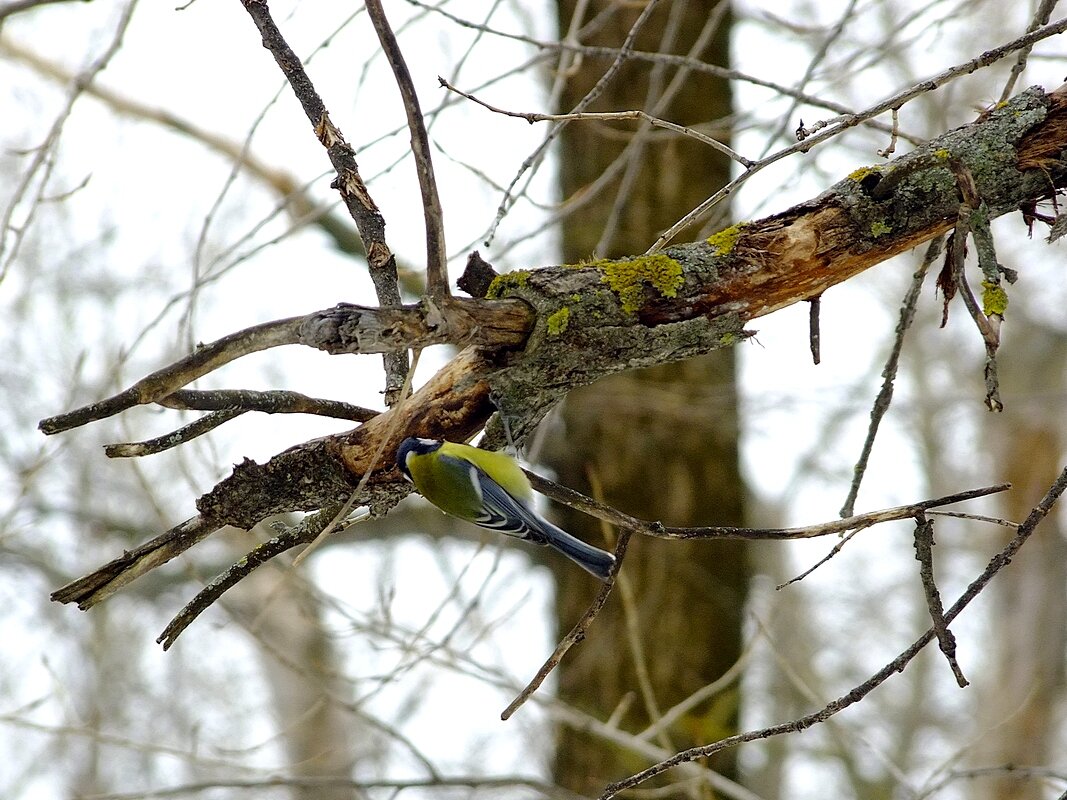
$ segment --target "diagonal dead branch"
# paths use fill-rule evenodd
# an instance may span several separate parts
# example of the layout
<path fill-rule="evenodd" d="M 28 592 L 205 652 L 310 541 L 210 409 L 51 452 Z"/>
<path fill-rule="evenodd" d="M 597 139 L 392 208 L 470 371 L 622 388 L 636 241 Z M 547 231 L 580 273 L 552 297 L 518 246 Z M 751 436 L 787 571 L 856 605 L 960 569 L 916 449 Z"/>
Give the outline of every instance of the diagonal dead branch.
<path fill-rule="evenodd" d="M 380 0 L 366 0 L 365 6 L 377 34 L 386 58 L 392 69 L 402 98 L 411 136 L 412 150 L 421 191 L 424 214 L 427 256 L 427 292 L 432 299 L 441 300 L 450 295 L 442 209 L 433 168 L 430 145 L 418 97 L 402 52 L 390 27 Z"/>
<path fill-rule="evenodd" d="M 427 310 L 420 306 L 383 309 L 344 304 L 303 316 L 273 321 L 242 330 L 199 348 L 187 357 L 142 379 L 126 390 L 108 399 L 41 421 L 38 428 L 46 434 L 54 434 L 117 414 L 137 405 L 152 403 L 168 404 L 164 400 L 182 387 L 236 359 L 255 352 L 284 345 L 301 344 L 334 354 L 387 353 L 445 343 L 506 347 L 521 344 L 531 324 L 529 308 L 519 301 L 486 302 L 457 298 L 444 308 Z"/>
<path fill-rule="evenodd" d="M 577 643 L 584 639 L 586 630 L 604 606 L 617 579 L 633 531 L 625 528 L 620 534 L 615 550 L 615 564 L 608 578 L 601 586 L 589 608 L 557 646 L 553 652 L 531 680 L 501 714 L 501 720 L 506 721 L 526 702 L 560 663 L 568 651 Z"/>
<path fill-rule="evenodd" d="M 853 478 L 845 501 L 839 513 L 843 517 L 852 515 L 858 494 L 881 422 L 891 403 L 904 339 L 913 322 L 920 292 L 930 266 L 937 259 L 941 249 L 941 238 L 935 238 L 929 245 L 918 270 L 913 274 L 912 283 L 902 303 L 893 346 L 882 372 L 883 382 L 871 410 L 870 423 L 860 456 L 853 470 Z"/>
<path fill-rule="evenodd" d="M 401 305 L 395 258 L 385 239 L 385 220 L 360 175 L 354 152 L 339 129 L 334 125 L 324 104 L 294 51 L 285 40 L 272 17 L 266 0 L 243 0 L 243 5 L 260 31 L 264 47 L 269 50 L 288 81 L 314 129 L 316 136 L 325 148 L 337 175 L 331 186 L 338 190 L 355 224 L 366 249 L 369 270 L 380 304 L 384 308 L 395 308 Z M 408 367 L 406 353 L 392 352 L 385 356 L 387 404 L 391 405 Z"/>
<path fill-rule="evenodd" d="M 942 601 L 934 578 L 933 565 L 933 553 L 934 539 L 933 522 L 922 513 L 916 516 L 916 525 L 914 536 L 915 557 L 920 563 L 920 576 L 932 622 L 932 628 L 938 641 L 939 646 L 947 661 L 960 688 L 965 688 L 969 683 L 965 677 L 956 659 L 956 645 L 955 636 L 949 628 L 945 619 Z"/>
<path fill-rule="evenodd" d="M 738 225 L 705 241 L 672 247 L 654 256 L 540 269 L 502 276 L 489 287 L 490 298 L 514 298 L 524 326 L 534 323 L 530 333 L 509 333 L 512 349 L 500 349 L 501 338 L 483 337 L 494 344 L 466 348 L 406 404 L 376 417 L 355 430 L 294 446 L 262 465 L 247 461 L 197 502 L 200 513 L 217 527 L 227 523 L 246 529 L 275 512 L 315 510 L 330 500 L 348 497 L 385 438 L 385 453 L 400 443 L 388 433 L 396 420 L 397 438 L 413 435 L 466 442 L 499 407 L 506 410 L 511 431 L 520 443 L 540 418 L 571 389 L 617 371 L 682 360 L 738 341 L 747 335 L 743 323 L 819 293 L 886 259 L 949 230 L 958 218 L 960 201 L 944 152 L 973 168 L 976 190 L 993 218 L 1050 195 L 1067 176 L 1067 93 L 1031 89 L 981 118 L 875 170 L 853 174 L 813 200 L 757 222 Z M 94 406 L 43 423 L 56 431 L 113 413 L 141 401 L 135 392 L 125 404 L 105 400 L 106 412 L 93 417 Z M 383 468 L 372 475 L 368 487 L 382 492 L 397 484 L 395 471 Z M 650 535 L 700 537 L 736 535 L 721 529 L 676 532 L 652 527 Z M 481 319 L 490 323 L 499 314 L 482 301 L 469 300 L 470 308 L 487 308 Z M 177 379 L 143 402 L 153 402 L 184 384 Z M 474 341 L 483 335 L 477 324 L 467 329 Z M 434 310 L 447 320 L 453 305 Z M 418 317 L 429 330 L 430 311 Z M 330 312 L 343 315 L 350 307 L 340 306 Z M 335 352 L 354 352 L 352 342 Z M 305 482 L 293 482 L 293 475 L 309 476 Z"/>
<path fill-rule="evenodd" d="M 600 796 L 600 800 L 609 800 L 620 792 L 638 785 L 676 766 L 708 757 L 715 753 L 744 743 L 802 731 L 824 721 L 860 701 L 895 673 L 901 672 L 920 651 L 936 637 L 932 627 L 892 661 L 868 679 L 844 695 L 811 714 L 786 722 L 724 738 L 717 742 L 683 751 L 625 779 L 608 785 Z M 972 582 L 944 616 L 946 624 L 951 623 L 983 590 L 998 572 L 1005 568 L 1052 508 L 1067 487 L 1067 468 L 1051 486 L 1045 496 L 1018 527 L 1016 534 L 1009 543 L 991 558 L 984 571 Z"/>

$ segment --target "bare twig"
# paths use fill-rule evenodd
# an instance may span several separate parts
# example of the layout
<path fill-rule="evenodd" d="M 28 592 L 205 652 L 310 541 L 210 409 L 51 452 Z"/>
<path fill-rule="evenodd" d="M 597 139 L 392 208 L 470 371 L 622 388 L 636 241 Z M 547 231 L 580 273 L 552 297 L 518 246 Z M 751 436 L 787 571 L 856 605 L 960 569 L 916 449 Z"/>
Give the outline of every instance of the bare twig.
<path fill-rule="evenodd" d="M 588 609 L 571 630 L 559 643 L 553 652 L 534 677 L 501 714 L 501 719 L 506 721 L 530 698 L 548 676 L 560 663 L 571 647 L 582 640 L 589 625 L 598 614 L 605 604 L 617 579 L 632 531 L 624 528 L 620 534 L 615 550 L 616 562 L 607 580 L 602 584 L 596 597 Z"/>
<path fill-rule="evenodd" d="M 937 638 L 939 646 L 947 661 L 959 686 L 963 688 L 969 685 L 956 659 L 956 643 L 954 635 L 949 629 L 945 619 L 942 601 L 934 578 L 933 567 L 933 549 L 934 541 L 933 522 L 921 513 L 917 518 L 914 536 L 915 557 L 920 563 L 920 576 L 932 622 L 932 628 Z"/>
<path fill-rule="evenodd" d="M 586 111 L 557 114 L 512 111 L 495 106 L 469 93 L 459 89 L 440 76 L 438 80 L 441 86 L 495 113 L 515 118 L 523 119 L 530 123 L 548 121 L 563 122 L 640 120 L 652 126 L 662 128 L 696 140 L 711 147 L 746 167 L 752 166 L 755 162 L 741 155 L 725 144 L 693 128 L 668 121 L 652 115 L 642 110 L 632 110 L 605 112 L 590 112 Z"/>
<path fill-rule="evenodd" d="M 887 147 L 878 151 L 878 154 L 884 158 L 888 158 L 895 152 L 898 138 L 899 109 L 894 107 L 891 111 L 892 125 L 890 142 Z"/>
<path fill-rule="evenodd" d="M 952 282 L 982 337 L 986 352 L 985 378 L 987 407 L 992 411 L 1000 411 L 1004 408 L 999 395 L 996 355 L 1000 342 L 999 328 L 1003 313 L 992 313 L 987 316 L 977 302 L 966 278 L 965 268 L 966 240 L 968 235 L 973 235 L 976 242 L 981 242 L 986 271 L 991 271 L 995 279 L 986 292 L 999 289 L 999 266 L 995 263 L 988 214 L 975 185 L 973 175 L 965 165 L 954 158 L 948 161 L 956 177 L 961 199 L 950 252 Z"/>
<path fill-rule="evenodd" d="M 393 352 L 440 343 L 502 345 L 522 343 L 532 322 L 532 311 L 521 301 L 480 301 L 456 298 L 441 308 L 426 309 L 420 306 L 380 309 L 344 304 L 300 317 L 293 317 L 265 323 L 236 332 L 197 349 L 194 353 L 144 378 L 113 397 L 41 421 L 38 428 L 46 434 L 54 434 L 114 415 L 140 404 L 159 403 L 182 387 L 232 361 L 248 354 L 283 345 L 300 344 L 327 351 L 331 354 Z"/>
<path fill-rule="evenodd" d="M 123 458 L 140 457 L 157 454 L 181 445 L 209 432 L 229 421 L 246 413 L 246 409 L 231 409 L 212 412 L 189 424 L 162 436 L 139 442 L 113 443 L 104 446 L 105 455 L 111 458 Z"/>
<path fill-rule="evenodd" d="M 1003 102 L 1012 94 L 1015 85 L 1024 70 L 1033 46 L 1032 44 L 1020 49 L 998 102 Z M 1048 23 L 1054 9 L 1059 0 L 1041 0 L 1027 31 L 1029 33 Z"/>
<path fill-rule="evenodd" d="M 601 800 L 607 800 L 622 791 L 638 785 L 676 766 L 708 757 L 715 753 L 744 743 L 802 731 L 826 720 L 843 710 L 859 702 L 893 675 L 902 671 L 915 656 L 936 637 L 932 627 L 899 655 L 867 680 L 817 711 L 787 722 L 731 736 L 710 744 L 688 749 L 625 779 L 608 785 L 601 796 Z M 1052 485 L 1046 495 L 1018 528 L 1017 533 L 1007 545 L 991 558 L 984 571 L 972 582 L 944 616 L 946 624 L 952 622 L 983 590 L 993 577 L 1007 565 L 1045 517 L 1067 487 L 1067 468 Z"/>
<path fill-rule="evenodd" d="M 32 158 L 6 199 L 6 205 L 0 213 L 0 281 L 2 281 L 9 267 L 14 261 L 24 237 L 31 227 L 31 222 L 46 195 L 55 160 L 55 152 L 64 127 L 77 101 L 99 73 L 105 69 L 120 48 L 138 0 L 129 0 L 123 8 L 110 40 L 102 53 L 83 70 L 73 77 L 63 106 L 56 115 L 49 130 L 40 145 L 35 147 Z M 14 217 L 25 200 L 28 206 L 22 218 L 16 222 Z M 8 237 L 10 231 L 12 236 L 9 244 Z M 35 182 L 37 187 L 30 191 Z M 27 202 L 27 195 L 33 195 Z"/>
<path fill-rule="evenodd" d="M 908 102 L 939 87 L 961 75 L 970 74 L 1003 58 L 1010 54 L 1044 39 L 1067 30 L 1067 17 L 996 48 L 984 52 L 975 58 L 952 67 L 895 94 L 863 111 L 841 117 L 832 121 L 815 125 L 810 129 L 811 135 L 758 161 L 739 176 L 709 197 L 668 229 L 646 252 L 651 253 L 660 250 L 696 220 L 701 218 L 715 205 L 734 192 L 755 174 L 779 160 L 800 152 L 806 152 L 814 146 L 838 135 L 848 129 L 893 109 L 898 109 Z"/>
<path fill-rule="evenodd" d="M 851 531 L 842 537 L 827 554 L 810 567 L 789 580 L 775 586 L 776 591 L 780 591 L 788 586 L 801 581 L 807 577 L 820 567 L 835 557 L 854 536 L 861 532 L 864 528 L 861 527 Z"/>
<path fill-rule="evenodd" d="M 339 129 L 334 125 L 324 104 L 306 73 L 300 60 L 285 40 L 270 13 L 266 0 L 243 0 L 243 4 L 261 33 L 264 47 L 270 51 L 294 91 L 337 173 L 337 179 L 330 185 L 338 190 L 355 223 L 366 248 L 369 269 L 380 305 L 384 308 L 398 307 L 401 302 L 395 258 L 385 239 L 385 221 L 360 175 L 354 152 Z M 386 355 L 384 360 L 386 372 L 386 399 L 390 406 L 407 370 L 406 353 L 395 352 Z"/>
<path fill-rule="evenodd" d="M 597 82 L 581 100 L 572 108 L 570 114 L 583 112 L 603 93 L 604 89 L 628 59 L 639 33 L 661 0 L 648 0 L 628 32 L 613 61 Z M 486 234 L 485 239 L 487 245 L 493 238 L 497 228 L 509 209 L 513 201 L 513 190 L 527 170 L 541 161 L 547 152 L 551 144 L 562 132 L 568 121 L 563 119 L 545 137 L 539 146 L 524 161 L 506 189 L 493 222 Z"/>
<path fill-rule="evenodd" d="M 430 146 L 417 94 L 404 58 L 386 17 L 380 0 L 366 0 L 365 5 L 387 60 L 391 67 L 401 95 L 411 135 L 412 152 L 420 185 L 424 213 L 427 256 L 427 293 L 436 300 L 442 300 L 450 295 L 442 208 L 433 169 Z"/>
<path fill-rule="evenodd" d="M 997 484 L 915 503 L 861 514 L 808 526 L 788 528 L 744 528 L 724 526 L 710 527 L 671 527 L 633 517 L 530 471 L 525 471 L 534 488 L 551 499 L 623 529 L 658 538 L 671 539 L 717 539 L 784 540 L 810 538 L 834 534 L 842 534 L 890 521 L 914 518 L 917 514 L 931 509 L 1010 490 L 1011 484 Z"/>
<path fill-rule="evenodd" d="M 853 470 L 853 477 L 847 497 L 839 513 L 843 517 L 852 516 L 858 494 L 881 422 L 891 403 L 904 339 L 914 319 L 916 307 L 923 283 L 930 266 L 937 258 L 941 248 L 942 238 L 938 237 L 931 241 L 917 270 L 913 275 L 912 283 L 902 303 L 899 320 L 895 332 L 894 344 L 882 372 L 883 382 L 871 411 L 870 422 L 860 456 Z"/>
<path fill-rule="evenodd" d="M 204 611 L 218 600 L 223 594 L 256 569 L 275 557 L 303 543 L 313 541 L 331 521 L 342 503 L 327 507 L 306 518 L 299 524 L 260 544 L 203 588 L 169 623 L 156 640 L 165 650 L 169 649 L 184 630 Z"/>
<path fill-rule="evenodd" d="M 841 115 L 851 115 L 854 110 L 833 100 L 809 94 L 793 86 L 786 85 L 717 64 L 705 62 L 691 55 L 664 53 L 652 51 L 629 50 L 628 59 L 664 66 L 680 67 L 693 72 L 707 74 L 729 81 L 745 83 L 771 90 L 774 94 L 792 98 L 805 105 L 826 110 Z M 620 54 L 620 47 L 583 44 L 577 37 L 567 37 L 557 41 L 544 40 L 520 33 L 490 28 L 484 25 L 476 25 L 468 20 L 450 13 L 441 5 L 430 5 L 419 0 L 406 0 L 411 4 L 436 13 L 463 27 L 474 28 L 504 39 L 531 45 L 548 54 L 563 52 L 573 54 L 583 58 L 616 59 Z M 865 120 L 862 124 L 886 133 L 891 133 L 891 127 L 873 120 Z M 901 132 L 900 137 L 912 144 L 918 145 L 924 142 L 926 138 Z"/>
<path fill-rule="evenodd" d="M 104 447 L 107 457 L 138 457 L 159 453 L 185 443 L 251 410 L 266 413 L 303 413 L 361 422 L 371 419 L 380 412 L 339 401 L 324 400 L 289 391 L 217 390 L 179 390 L 156 402 L 166 407 L 187 410 L 208 410 L 214 412 L 166 435 L 142 442 L 109 444 Z"/>

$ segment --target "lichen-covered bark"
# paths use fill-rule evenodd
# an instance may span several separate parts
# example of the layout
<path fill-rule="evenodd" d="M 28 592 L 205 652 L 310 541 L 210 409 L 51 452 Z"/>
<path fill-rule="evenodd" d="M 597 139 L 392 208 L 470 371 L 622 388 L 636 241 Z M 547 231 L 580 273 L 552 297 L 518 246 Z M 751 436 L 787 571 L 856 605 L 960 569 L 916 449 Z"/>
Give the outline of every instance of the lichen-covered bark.
<path fill-rule="evenodd" d="M 388 454 L 404 436 L 415 434 L 462 441 L 483 427 L 498 404 L 506 413 L 519 439 L 567 392 L 613 372 L 685 360 L 737 342 L 747 321 L 820 293 L 885 260 L 948 230 L 958 213 L 959 198 L 950 166 L 959 164 L 973 175 L 978 192 L 993 218 L 1050 197 L 1067 176 L 1067 90 L 1047 94 L 1033 87 L 967 125 L 884 165 L 855 172 L 813 200 L 762 220 L 740 224 L 706 240 L 666 248 L 661 255 L 677 263 L 681 276 L 661 258 L 651 262 L 637 255 L 615 264 L 603 261 L 527 271 L 496 286 L 495 297 L 520 299 L 528 303 L 536 322 L 522 344 L 513 335 L 516 319 L 524 329 L 528 320 L 511 305 L 480 310 L 478 328 L 491 326 L 485 315 L 507 315 L 506 338 L 479 338 L 482 347 L 469 346 L 413 397 L 353 431 L 292 447 L 256 469 L 241 469 L 219 483 L 202 502 L 208 523 L 221 525 L 229 521 L 245 526 L 274 512 L 312 508 L 340 484 L 354 485 L 366 471 L 373 470 L 372 487 L 401 486 Z M 51 433 L 109 415 L 146 401 L 138 385 L 114 397 L 64 416 L 66 427 L 42 428 Z M 171 552 L 144 560 L 157 565 L 176 554 Z M 321 475 L 335 475 L 324 491 Z M 404 491 L 386 489 L 384 496 L 397 497 Z M 424 312 L 431 318 L 441 312 L 429 306 Z"/>

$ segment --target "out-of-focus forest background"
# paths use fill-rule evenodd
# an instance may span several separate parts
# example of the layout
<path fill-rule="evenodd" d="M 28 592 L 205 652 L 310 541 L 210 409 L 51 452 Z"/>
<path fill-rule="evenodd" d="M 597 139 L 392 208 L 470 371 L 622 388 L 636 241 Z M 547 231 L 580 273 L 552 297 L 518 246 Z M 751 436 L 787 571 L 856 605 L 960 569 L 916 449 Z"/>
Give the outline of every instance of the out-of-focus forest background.
<path fill-rule="evenodd" d="M 608 608 L 546 687 L 505 723 L 498 716 L 596 594 L 592 580 L 536 550 L 450 523 L 418 499 L 327 541 L 300 568 L 280 559 L 241 583 L 164 653 L 154 639 L 196 590 L 273 531 L 225 531 L 85 614 L 48 601 L 55 588 L 193 514 L 195 500 L 245 457 L 260 461 L 303 440 L 353 427 L 314 416 L 247 414 L 190 444 L 142 459 L 106 459 L 101 446 L 159 436 L 195 416 L 146 407 L 54 437 L 37 432 L 38 419 L 108 396 L 196 347 L 244 326 L 375 297 L 322 149 L 240 3 L 34 2 L 0 1 L 0 388 L 0 741 L 2 798 L 586 796 L 683 748 L 794 718 L 826 705 L 890 661 L 930 625 L 908 522 L 866 529 L 802 581 L 775 589 L 822 559 L 838 541 L 766 542 L 713 550 L 710 543 L 637 543 Z M 672 131 L 603 121 L 533 124 L 492 112 L 438 86 L 437 75 L 497 107 L 524 112 L 568 111 L 609 64 L 647 2 L 394 2 L 385 8 L 413 73 L 432 141 L 454 278 L 473 248 L 502 270 L 642 252 L 666 228 L 737 173 L 738 167 Z M 639 515 L 681 524 L 794 525 L 834 519 L 845 500 L 908 286 L 923 254 L 917 250 L 877 266 L 822 297 L 821 364 L 811 364 L 806 303 L 757 320 L 755 338 L 712 358 L 575 392 L 526 446 L 532 465 Z M 804 733 L 744 745 L 723 759 L 671 772 L 648 797 L 1059 798 L 1066 790 L 1067 541 L 1054 514 L 955 624 L 959 659 L 972 685 L 961 690 L 934 645 L 857 706 Z M 661 58 L 631 61 L 598 110 L 641 110 L 704 131 L 753 161 L 795 143 L 794 130 L 870 105 L 1058 17 L 1055 2 L 863 0 L 769 3 L 661 0 L 635 48 L 723 67 L 714 76 Z M 1003 413 L 984 409 L 983 342 L 958 307 L 944 328 L 930 270 L 902 353 L 896 390 L 855 507 L 860 512 L 1010 480 L 1012 491 L 961 510 L 1020 522 L 1063 468 L 1067 410 L 1067 298 L 1062 245 L 1013 213 L 993 222 L 1000 262 L 1017 271 L 999 357 Z M 423 255 L 422 215 L 402 106 L 362 4 L 274 3 L 271 11 L 351 144 L 384 218 L 413 302 Z M 894 118 L 888 114 L 762 169 L 680 238 L 686 241 L 809 199 L 858 168 L 883 162 Z M 1062 35 L 1040 41 L 1016 75 L 1018 53 L 920 94 L 899 108 L 897 153 L 960 125 L 1032 83 L 1053 91 L 1067 74 Z M 382 409 L 380 359 L 284 348 L 253 355 L 201 381 L 198 388 L 283 388 Z M 937 582 L 948 605 L 1014 532 L 994 523 L 937 517 Z M 440 347 L 424 352 L 414 382 L 425 380 L 450 354 Z M 529 170 L 519 167 L 554 136 Z"/>

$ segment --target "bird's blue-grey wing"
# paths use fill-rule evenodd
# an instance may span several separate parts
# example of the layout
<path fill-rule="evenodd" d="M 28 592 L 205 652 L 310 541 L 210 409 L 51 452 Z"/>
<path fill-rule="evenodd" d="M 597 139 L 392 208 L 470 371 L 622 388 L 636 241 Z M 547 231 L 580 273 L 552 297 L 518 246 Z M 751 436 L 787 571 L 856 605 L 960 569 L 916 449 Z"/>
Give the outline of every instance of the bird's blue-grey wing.
<path fill-rule="evenodd" d="M 608 577 L 615 561 L 612 554 L 587 544 L 542 518 L 520 501 L 515 498 L 477 466 L 457 459 L 450 459 L 469 466 L 471 479 L 480 494 L 481 506 L 474 521 L 480 526 L 524 539 L 542 545 L 550 546 L 573 560 L 585 569 L 602 580 Z"/>

